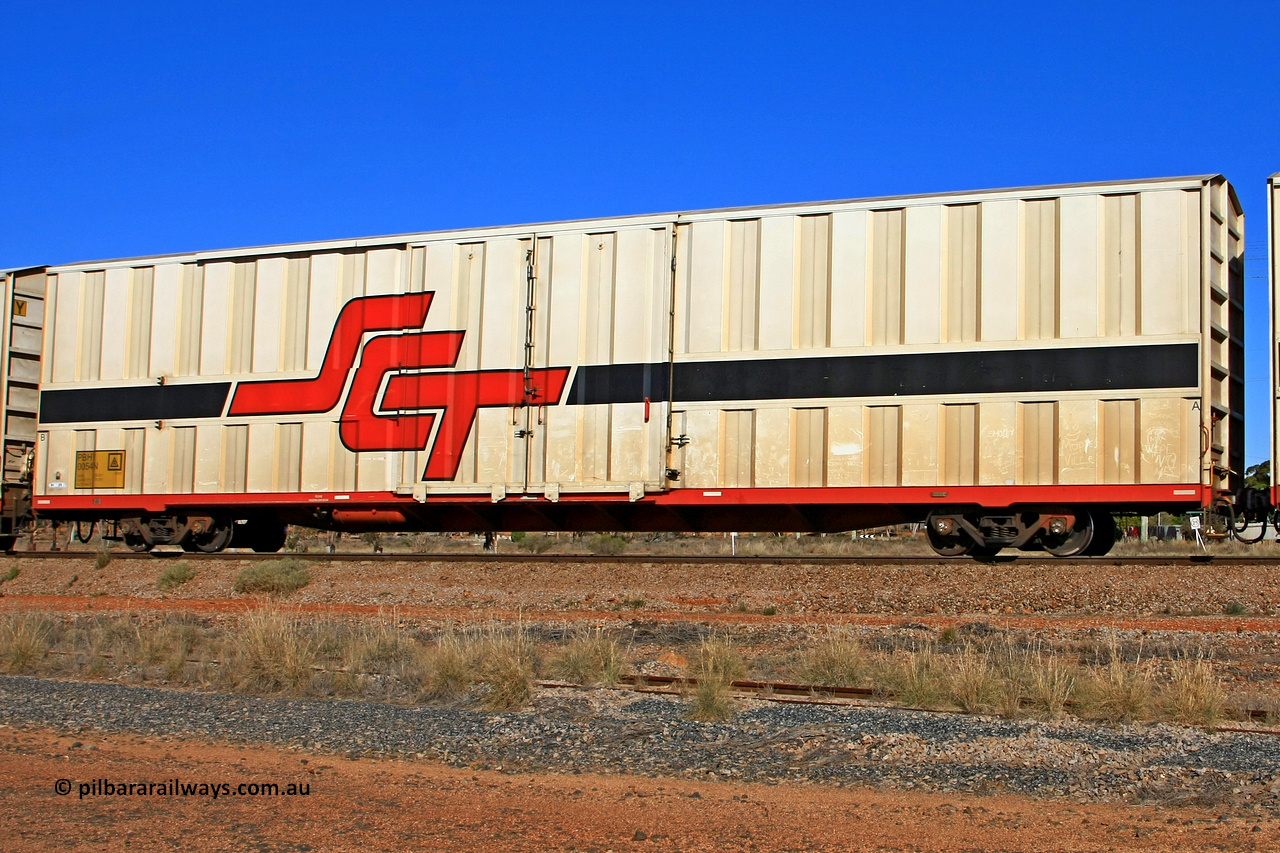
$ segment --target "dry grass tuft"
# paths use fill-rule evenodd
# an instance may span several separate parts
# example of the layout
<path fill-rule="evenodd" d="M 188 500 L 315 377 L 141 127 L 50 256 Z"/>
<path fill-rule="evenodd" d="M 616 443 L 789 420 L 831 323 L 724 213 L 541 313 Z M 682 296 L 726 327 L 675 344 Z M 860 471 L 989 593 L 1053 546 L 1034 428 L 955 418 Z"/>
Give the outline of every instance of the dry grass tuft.
<path fill-rule="evenodd" d="M 862 683 L 869 670 L 867 655 L 857 638 L 846 632 L 827 635 L 821 642 L 802 657 L 798 673 L 800 679 L 806 683 L 821 686 L 856 686 Z"/>
<path fill-rule="evenodd" d="M 537 649 L 527 629 L 521 625 L 514 628 L 492 626 L 485 630 L 447 631 L 440 635 L 434 647 L 423 655 L 415 678 L 419 700 L 456 701 L 473 694 L 481 706 L 492 711 L 510 710 L 527 705 L 532 696 L 532 683 L 537 667 Z"/>
<path fill-rule="evenodd" d="M 692 719 L 706 722 L 726 720 L 736 712 L 736 706 L 730 695 L 732 682 L 744 678 L 747 670 L 745 660 L 729 637 L 717 634 L 702 640 L 690 668 L 690 673 L 697 682 L 687 691 L 689 700 L 688 716 Z"/>
<path fill-rule="evenodd" d="M 1212 728 L 1223 718 L 1226 698 L 1220 681 L 1214 672 L 1209 661 L 1202 657 L 1198 656 L 1194 658 L 1175 661 L 1172 665 L 1172 679 L 1162 692 L 1160 704 L 1163 711 L 1173 720 Z"/>
<path fill-rule="evenodd" d="M 261 608 L 250 612 L 242 619 L 233 641 L 226 677 L 239 689 L 248 692 L 270 693 L 283 692 L 299 695 L 306 692 L 315 677 L 312 668 L 317 656 L 317 643 L 297 617 L 287 615 L 273 608 Z"/>
<path fill-rule="evenodd" d="M 363 623 L 351 643 L 351 658 L 355 667 L 363 672 L 379 674 L 394 674 L 396 670 L 414 659 L 418 650 L 411 638 L 390 619 L 381 619 L 370 623 Z"/>
<path fill-rule="evenodd" d="M 1043 655 L 1037 650 L 1032 659 L 1024 686 L 1029 706 L 1041 719 L 1054 720 L 1063 716 L 1067 703 L 1071 701 L 1076 689 L 1077 677 L 1074 669 L 1051 655 Z"/>
<path fill-rule="evenodd" d="M 1012 719 L 1021 716 L 1028 708 L 1038 718 L 1048 720 L 1060 718 L 1075 692 L 1077 681 L 1076 669 L 1042 649 L 1038 642 L 1029 648 L 1007 641 L 997 645 L 990 650 L 991 667 L 996 676 L 996 694 L 994 710 L 1002 716 Z"/>
<path fill-rule="evenodd" d="M 532 682 L 536 668 L 536 648 L 528 631 L 522 625 L 512 629 L 490 628 L 480 642 L 479 667 L 479 679 L 483 689 L 479 698 L 480 704 L 488 710 L 498 711 L 515 709 L 529 703 L 532 693 Z"/>
<path fill-rule="evenodd" d="M 124 666 L 133 668 L 135 677 L 145 681 L 150 669 L 157 669 L 161 678 L 171 681 L 183 680 L 189 657 L 207 641 L 205 633 L 198 625 L 179 619 L 167 620 L 159 625 L 151 626 L 130 623 L 128 627 L 119 626 L 114 655 L 117 668 Z"/>
<path fill-rule="evenodd" d="M 881 673 L 881 678 L 901 704 L 910 707 L 933 709 L 945 707 L 949 698 L 948 684 L 932 645 L 925 645 L 904 655 L 896 655 L 886 663 Z"/>
<path fill-rule="evenodd" d="M 25 614 L 9 615 L 0 620 L 0 662 L 7 673 L 29 673 L 37 670 L 48 652 L 55 624 L 51 618 L 44 614 L 23 613 Z"/>
<path fill-rule="evenodd" d="M 723 721 L 732 717 L 736 711 L 736 706 L 732 699 L 729 684 L 723 681 L 711 679 L 701 679 L 687 691 L 689 702 L 688 715 L 690 719 L 705 722 Z"/>
<path fill-rule="evenodd" d="M 474 677 L 474 642 L 465 635 L 451 630 L 442 634 L 429 654 L 425 677 L 419 690 L 419 700 L 455 700 L 465 695 Z"/>
<path fill-rule="evenodd" d="M 950 700 L 963 711 L 971 713 L 986 713 L 994 709 L 999 703 L 1001 692 L 1001 680 L 990 656 L 966 644 L 962 651 L 951 658 L 947 683 Z"/>
<path fill-rule="evenodd" d="M 323 657 L 341 660 L 341 670 L 332 674 L 334 691 L 343 694 L 365 693 L 389 700 L 422 693 L 427 681 L 427 655 L 423 646 L 398 625 L 394 616 L 361 623 L 353 629 L 334 624 L 319 634 L 320 652 Z"/>
<path fill-rule="evenodd" d="M 109 668 L 120 669 L 129 665 L 136 655 L 134 649 L 138 636 L 138 626 L 130 619 L 125 616 L 111 619 L 95 620 L 86 629 L 85 648 L 89 658 L 89 665 L 96 675 L 105 675 Z M 109 655 L 110 663 L 105 660 Z"/>
<path fill-rule="evenodd" d="M 256 563 L 241 571 L 235 579 L 233 586 L 235 592 L 243 594 L 265 593 L 271 595 L 286 595 L 306 586 L 311 580 L 310 574 L 305 564 L 292 558 L 286 558 L 278 560 L 269 560 Z"/>
<path fill-rule="evenodd" d="M 744 678 L 747 672 L 746 661 L 729 636 L 719 634 L 715 634 L 702 640 L 691 664 L 692 674 L 697 678 L 719 679 L 730 682 Z"/>
<path fill-rule="evenodd" d="M 1150 715 L 1154 689 L 1149 666 L 1142 664 L 1141 659 L 1133 665 L 1128 665 L 1120 658 L 1113 658 L 1108 664 L 1096 668 L 1085 677 L 1079 687 L 1078 699 L 1075 705 L 1077 715 L 1083 718 L 1114 723 L 1147 719 Z"/>
<path fill-rule="evenodd" d="M 621 645 L 601 629 L 597 628 L 592 630 L 580 631 L 548 664 L 549 671 L 558 677 L 584 685 L 600 684 L 610 686 L 617 684 L 626 673 L 628 666 L 627 657 Z"/>
<path fill-rule="evenodd" d="M 1023 714 L 1023 698 L 1032 677 L 1030 657 L 1025 649 L 1005 640 L 994 645 L 987 650 L 998 678 L 997 694 L 994 709 L 1000 716 L 1010 719 L 1016 719 Z"/>

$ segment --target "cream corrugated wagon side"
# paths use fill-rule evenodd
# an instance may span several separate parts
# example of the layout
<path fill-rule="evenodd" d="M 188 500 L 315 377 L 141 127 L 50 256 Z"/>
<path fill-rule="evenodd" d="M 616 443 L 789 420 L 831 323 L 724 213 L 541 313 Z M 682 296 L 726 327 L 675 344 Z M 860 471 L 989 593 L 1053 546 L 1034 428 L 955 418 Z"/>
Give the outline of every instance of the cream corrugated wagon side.
<path fill-rule="evenodd" d="M 989 553 L 1002 547 L 1043 548 L 1056 554 L 1105 553 L 1116 536 L 1110 513 L 1209 508 L 1236 489 L 1243 459 L 1242 213 L 1230 185 L 1219 175 L 734 209 L 430 233 L 64 265 L 38 270 L 46 297 L 32 500 L 37 515 L 60 520 L 111 519 L 134 547 L 173 543 L 207 551 L 235 544 L 275 551 L 289 522 L 333 529 L 502 530 L 841 531 L 903 521 L 924 521 L 940 554 Z"/>

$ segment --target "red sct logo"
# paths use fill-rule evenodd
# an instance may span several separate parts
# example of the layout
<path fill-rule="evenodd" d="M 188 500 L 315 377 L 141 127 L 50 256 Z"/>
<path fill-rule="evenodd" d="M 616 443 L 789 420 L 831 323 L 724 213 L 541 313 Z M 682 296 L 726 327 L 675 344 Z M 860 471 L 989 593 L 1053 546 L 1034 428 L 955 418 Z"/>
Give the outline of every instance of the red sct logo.
<path fill-rule="evenodd" d="M 451 480 L 456 477 L 465 444 L 480 407 L 546 406 L 560 401 L 570 368 L 514 369 L 455 371 L 465 331 L 421 332 L 434 294 L 429 292 L 353 298 L 340 311 L 319 373 L 311 379 L 240 382 L 235 390 L 228 416 L 319 414 L 336 409 L 354 367 L 354 373 L 338 420 L 341 442 L 351 451 L 420 451 L 431 445 L 423 480 Z M 366 333 L 397 332 L 375 335 L 364 342 Z"/>

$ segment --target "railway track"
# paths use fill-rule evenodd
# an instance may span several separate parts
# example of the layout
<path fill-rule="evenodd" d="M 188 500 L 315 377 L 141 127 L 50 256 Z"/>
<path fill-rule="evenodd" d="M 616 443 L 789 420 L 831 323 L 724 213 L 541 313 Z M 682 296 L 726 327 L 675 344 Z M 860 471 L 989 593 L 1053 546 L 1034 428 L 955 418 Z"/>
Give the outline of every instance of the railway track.
<path fill-rule="evenodd" d="M 156 549 L 148 552 L 110 551 L 111 559 L 136 560 L 259 561 L 288 557 L 319 562 L 431 562 L 536 564 L 549 562 L 587 564 L 614 563 L 618 564 L 755 565 L 965 565 L 974 562 L 968 558 L 945 558 L 934 555 L 905 556 L 793 555 L 762 556 L 642 554 L 602 555 L 580 554 L 529 554 L 317 552 L 295 553 L 290 552 L 260 553 L 248 551 L 225 551 L 217 553 L 188 552 L 175 549 Z M 1280 556 L 1251 556 L 1205 554 L 1154 556 L 1149 555 L 1064 558 L 1034 555 L 1000 555 L 980 562 L 991 564 L 1066 566 L 1110 566 L 1210 564 L 1220 566 L 1280 566 Z M 92 549 L 65 549 L 54 551 L 15 551 L 0 555 L 0 559 L 96 559 L 100 551 Z"/>
<path fill-rule="evenodd" d="M 863 705 L 876 698 L 893 698 L 895 694 L 890 690 L 864 687 L 817 685 L 775 681 L 735 680 L 728 685 L 737 694 L 779 703 L 812 704 L 836 706 Z M 679 695 L 698 684 L 698 679 L 693 677 L 649 676 L 624 676 L 619 679 L 619 687 L 640 692 L 671 695 Z M 1265 724 L 1274 714 L 1264 709 L 1238 708 L 1236 712 L 1250 722 Z M 1280 729 L 1221 725 L 1216 730 L 1280 736 Z M 961 710 L 902 706 L 896 706 L 902 709 L 928 713 L 955 715 L 970 713 Z M 538 686 L 585 689 L 580 685 L 565 682 L 539 681 Z M 1028 708 L 1030 700 L 1021 699 L 1019 704 Z M 1068 699 L 1063 707 L 1071 708 L 1076 704 Z"/>
<path fill-rule="evenodd" d="M 728 683 L 735 695 L 778 703 L 832 706 L 865 706 L 872 703 L 882 705 L 874 700 L 890 700 L 896 697 L 894 691 L 881 688 L 740 679 Z M 698 686 L 699 678 L 686 676 L 636 675 L 621 675 L 613 689 L 663 695 L 681 695 Z M 1239 725 L 1216 725 L 1217 730 L 1273 736 L 1280 736 L 1280 728 Z M 1243 722 L 1267 725 L 1274 713 L 1265 709 L 1235 708 Z M 539 679 L 534 682 L 538 687 L 579 690 L 598 689 L 574 682 Z M 943 715 L 959 715 L 972 713 L 952 708 L 937 708 L 893 705 L 899 709 Z M 1018 703 L 1024 707 L 1030 707 L 1030 700 L 1022 699 Z M 1063 707 L 1071 708 L 1076 704 L 1068 699 Z M 113 658 L 112 653 L 100 653 L 98 657 Z M 327 671 L 322 667 L 314 664 L 311 669 L 318 671 Z M 54 655 L 65 655 L 65 652 L 49 652 Z M 192 658 L 188 663 L 202 663 Z"/>

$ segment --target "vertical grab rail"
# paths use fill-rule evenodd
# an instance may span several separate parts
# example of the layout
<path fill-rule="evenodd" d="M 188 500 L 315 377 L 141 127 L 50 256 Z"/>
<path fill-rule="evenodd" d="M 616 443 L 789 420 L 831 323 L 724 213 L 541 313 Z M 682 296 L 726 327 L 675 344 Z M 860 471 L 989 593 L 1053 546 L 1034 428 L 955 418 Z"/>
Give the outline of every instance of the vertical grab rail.
<path fill-rule="evenodd" d="M 525 332 L 523 368 L 523 399 L 521 404 L 524 410 L 524 427 L 516 432 L 516 436 L 524 441 L 524 468 L 523 491 L 526 495 L 530 489 L 532 437 L 533 433 L 532 411 L 539 389 L 532 386 L 532 374 L 535 346 L 535 322 L 537 279 L 537 254 L 538 238 L 535 233 L 530 240 L 530 247 L 526 253 L 526 287 Z"/>
<path fill-rule="evenodd" d="M 664 488 L 670 488 L 671 482 L 679 477 L 679 472 L 672 467 L 673 449 L 677 440 L 674 434 L 674 367 L 676 327 L 678 235 L 678 223 L 673 223 L 671 229 L 670 286 L 669 290 L 667 376 L 667 400 L 665 454 L 663 469 Z"/>

